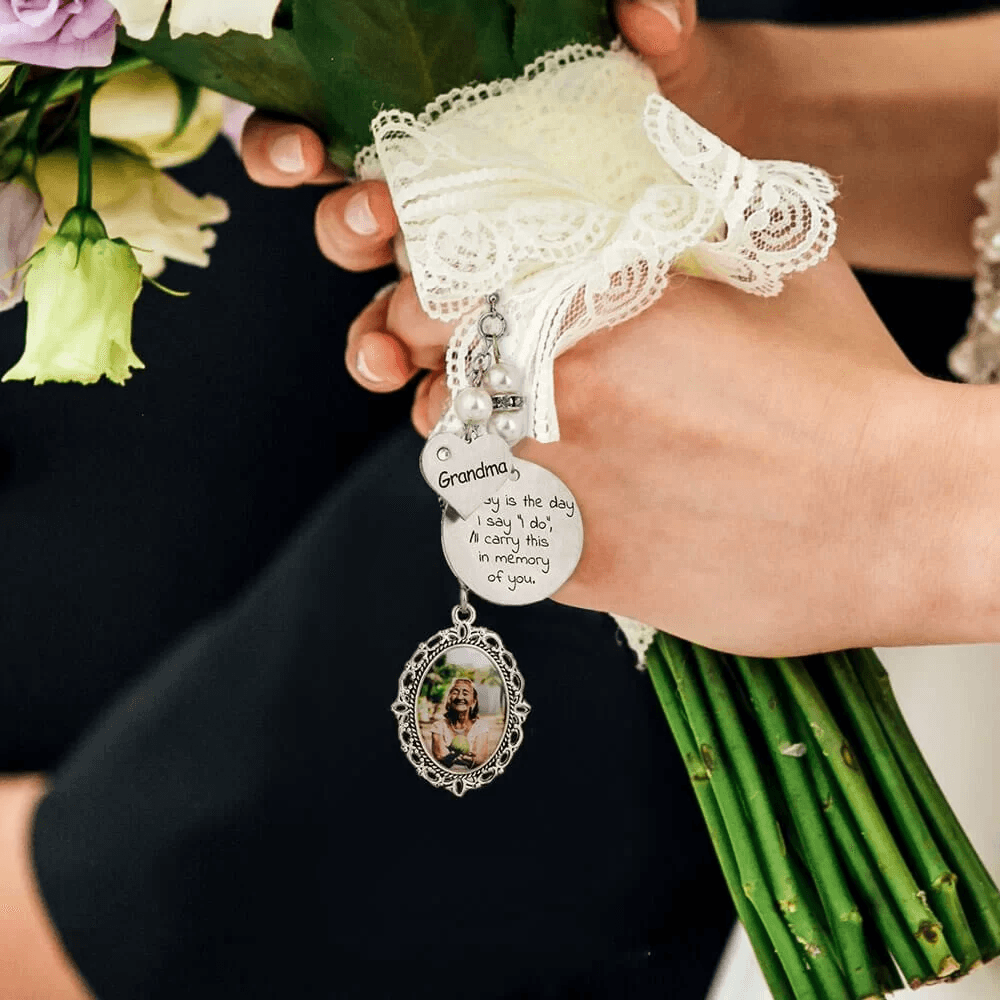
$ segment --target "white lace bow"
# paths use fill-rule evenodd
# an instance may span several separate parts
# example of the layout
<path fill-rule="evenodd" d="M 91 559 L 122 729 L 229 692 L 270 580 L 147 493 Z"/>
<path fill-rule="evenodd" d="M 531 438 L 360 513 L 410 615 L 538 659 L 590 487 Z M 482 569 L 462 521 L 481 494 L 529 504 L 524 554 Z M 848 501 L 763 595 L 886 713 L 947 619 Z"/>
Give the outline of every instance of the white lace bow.
<path fill-rule="evenodd" d="M 571 45 L 537 59 L 519 78 L 468 86 L 439 97 L 417 116 L 396 110 L 381 111 L 372 123 L 375 143 L 358 154 L 355 171 L 360 178 L 385 178 L 390 189 L 420 301 L 429 316 L 459 324 L 448 350 L 448 380 L 453 392 L 469 384 L 468 358 L 477 345 L 477 322 L 487 294 L 497 291 L 508 325 L 503 354 L 522 373 L 529 435 L 543 442 L 559 439 L 551 370 L 555 357 L 593 331 L 618 324 L 648 308 L 667 287 L 671 268 L 714 278 L 759 295 L 776 295 L 786 274 L 809 267 L 827 255 L 837 228 L 829 203 L 837 192 L 825 172 L 790 161 L 749 161 L 659 95 L 654 75 L 626 48 Z"/>
<path fill-rule="evenodd" d="M 785 275 L 811 266 L 825 257 L 835 238 L 834 185 L 824 172 L 804 164 L 746 159 L 658 94 L 656 78 L 642 62 L 618 42 L 610 49 L 574 44 L 536 59 L 518 78 L 468 86 L 439 97 L 417 116 L 396 110 L 381 111 L 371 124 L 375 142 L 356 157 L 357 176 L 387 180 L 404 237 L 406 254 L 422 306 L 431 317 L 458 324 L 447 351 L 447 381 L 454 394 L 474 377 L 469 360 L 480 347 L 478 325 L 487 294 L 498 291 L 507 329 L 502 354 L 522 375 L 527 434 L 544 443 L 559 437 L 552 373 L 554 358 L 591 332 L 621 323 L 649 307 L 665 290 L 672 270 L 714 278 L 759 295 L 776 295 Z M 630 645 L 641 655 L 652 633 L 625 626 Z"/>

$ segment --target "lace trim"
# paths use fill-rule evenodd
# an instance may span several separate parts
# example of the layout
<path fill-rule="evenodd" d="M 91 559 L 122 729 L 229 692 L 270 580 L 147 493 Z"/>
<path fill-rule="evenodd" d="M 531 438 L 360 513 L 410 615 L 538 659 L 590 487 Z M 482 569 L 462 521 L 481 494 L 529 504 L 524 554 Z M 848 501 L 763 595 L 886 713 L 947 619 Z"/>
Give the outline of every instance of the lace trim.
<path fill-rule="evenodd" d="M 948 358 L 949 368 L 955 376 L 971 383 L 988 384 L 1000 382 L 1000 151 L 989 160 L 989 177 L 975 186 L 976 193 L 986 208 L 986 213 L 975 220 L 973 228 L 973 245 L 978 254 L 973 285 L 974 303 L 964 336 L 951 351 Z"/>
<path fill-rule="evenodd" d="M 635 654 L 637 659 L 636 666 L 637 670 L 645 670 L 645 659 L 647 651 L 654 641 L 656 630 L 652 627 L 627 618 L 611 614 L 629 647 Z"/>
<path fill-rule="evenodd" d="M 705 275 L 760 295 L 776 295 L 785 275 L 811 266 L 827 255 L 837 229 L 829 202 L 837 192 L 827 176 L 815 168 L 783 161 L 748 161 L 659 95 L 654 75 L 619 43 L 610 50 L 574 44 L 536 59 L 518 78 L 459 88 L 434 100 L 419 116 L 387 109 L 373 120 L 374 143 L 355 160 L 359 178 L 383 177 L 390 187 L 420 301 L 429 316 L 458 324 L 447 353 L 447 380 L 454 393 L 470 383 L 469 359 L 479 346 L 476 318 L 488 293 L 499 290 L 510 332 L 503 342 L 504 360 L 520 368 L 526 399 L 527 433 L 541 442 L 559 439 L 551 370 L 556 357 L 592 331 L 619 324 L 649 307 L 666 289 L 672 269 Z"/>

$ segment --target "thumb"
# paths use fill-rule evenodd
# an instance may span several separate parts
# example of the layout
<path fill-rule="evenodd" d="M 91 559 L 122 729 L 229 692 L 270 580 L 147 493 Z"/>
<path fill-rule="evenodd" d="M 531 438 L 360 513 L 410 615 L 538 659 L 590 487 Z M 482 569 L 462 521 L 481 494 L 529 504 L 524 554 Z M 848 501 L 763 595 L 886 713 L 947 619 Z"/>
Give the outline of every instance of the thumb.
<path fill-rule="evenodd" d="M 688 45 L 697 23 L 696 0 L 615 0 L 615 17 L 624 39 L 637 53 L 643 57 L 661 80 L 668 80 L 683 70 L 688 58 Z"/>

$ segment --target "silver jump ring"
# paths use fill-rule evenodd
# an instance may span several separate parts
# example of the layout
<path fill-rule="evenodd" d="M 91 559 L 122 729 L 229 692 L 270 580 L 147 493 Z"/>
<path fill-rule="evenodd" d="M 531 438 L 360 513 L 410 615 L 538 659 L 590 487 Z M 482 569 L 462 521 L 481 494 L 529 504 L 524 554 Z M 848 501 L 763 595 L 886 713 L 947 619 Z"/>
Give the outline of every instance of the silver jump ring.
<path fill-rule="evenodd" d="M 468 591 L 462 584 L 461 591 L 461 603 L 452 609 L 452 621 L 455 626 L 469 626 L 475 621 L 476 615 L 475 609 L 467 600 Z"/>
<path fill-rule="evenodd" d="M 483 337 L 494 341 L 505 335 L 507 330 L 507 323 L 505 318 L 498 312 L 492 311 L 481 316 L 478 322 L 478 328 L 480 333 Z M 498 328 L 492 332 L 486 329 L 485 325 L 488 321 L 498 325 Z"/>

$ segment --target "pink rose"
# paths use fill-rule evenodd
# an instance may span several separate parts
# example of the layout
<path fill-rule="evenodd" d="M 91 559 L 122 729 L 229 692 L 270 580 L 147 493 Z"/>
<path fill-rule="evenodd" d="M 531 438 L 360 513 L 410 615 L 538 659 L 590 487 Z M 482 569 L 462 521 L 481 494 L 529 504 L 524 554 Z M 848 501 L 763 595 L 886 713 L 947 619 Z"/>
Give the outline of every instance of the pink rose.
<path fill-rule="evenodd" d="M 0 0 L 0 59 L 43 66 L 65 69 L 83 66 L 104 66 L 110 63 L 115 45 L 117 13 L 108 0 Z"/>

